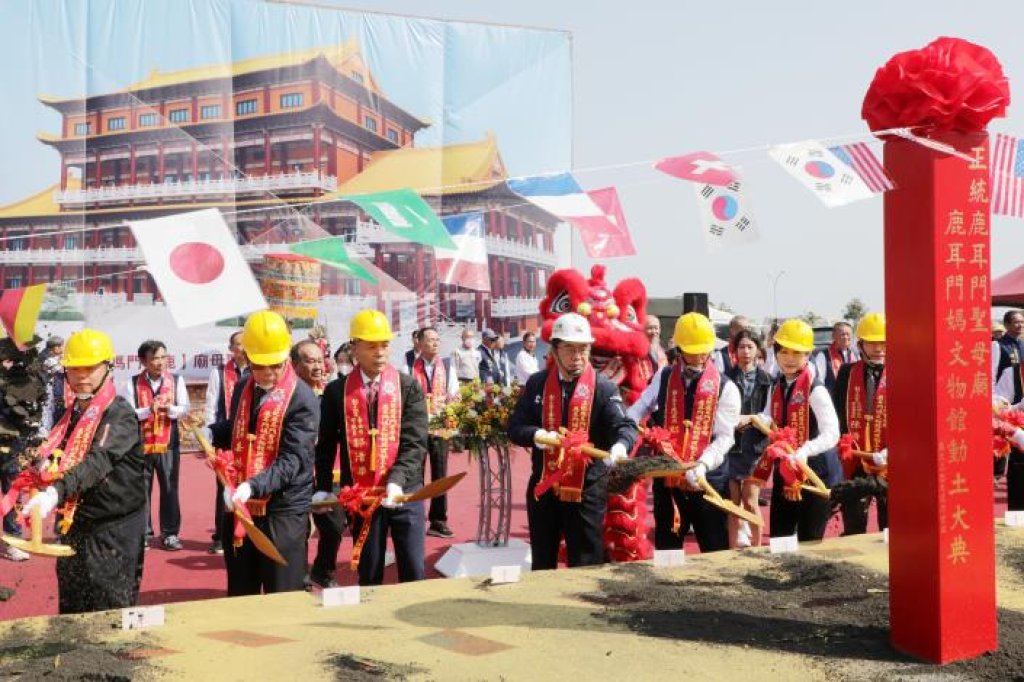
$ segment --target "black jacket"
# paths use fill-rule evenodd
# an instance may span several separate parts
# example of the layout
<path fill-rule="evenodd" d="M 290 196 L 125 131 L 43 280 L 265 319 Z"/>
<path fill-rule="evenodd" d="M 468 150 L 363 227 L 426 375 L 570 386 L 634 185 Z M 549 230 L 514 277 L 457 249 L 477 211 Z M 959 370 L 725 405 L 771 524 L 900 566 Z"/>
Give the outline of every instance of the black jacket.
<path fill-rule="evenodd" d="M 428 421 L 425 396 L 417 381 L 409 375 L 399 373 L 400 389 L 402 404 L 399 443 L 397 457 L 386 482 L 398 485 L 406 492 L 423 484 L 424 461 L 427 453 Z M 342 486 L 352 485 L 353 481 L 347 449 L 343 408 L 344 379 L 337 379 L 327 384 L 322 398 L 318 441 L 316 447 L 316 490 L 330 492 L 333 486 L 333 467 L 336 455 L 340 447 L 341 473 Z"/>
<path fill-rule="evenodd" d="M 637 426 L 627 415 L 617 386 L 605 377 L 598 375 L 595 388 L 595 397 L 592 403 L 589 439 L 599 449 L 607 450 L 617 442 L 623 443 L 628 451 L 632 449 L 638 435 Z M 534 446 L 534 435 L 542 426 L 542 413 L 543 391 L 550 369 L 542 369 L 529 378 L 518 400 L 507 426 L 510 440 L 517 445 L 532 448 L 533 477 L 538 477 L 543 470 L 543 452 Z M 586 480 L 591 481 L 607 473 L 607 469 L 598 459 L 587 468 Z M 569 399 L 576 385 L 575 381 L 563 386 L 563 426 L 567 425 Z"/>
<path fill-rule="evenodd" d="M 306 513 L 310 511 L 310 503 L 313 492 L 314 445 L 318 410 L 317 398 L 308 385 L 299 380 L 285 412 L 277 455 L 273 463 L 262 472 L 249 479 L 254 499 L 269 496 L 268 513 Z M 252 379 L 250 374 L 238 382 L 231 400 L 230 419 L 212 424 L 213 444 L 221 449 L 230 449 L 233 425 L 236 418 L 248 418 L 250 431 L 255 425 L 251 415 L 238 415 L 238 405 L 243 389 Z"/>
<path fill-rule="evenodd" d="M 847 418 L 847 396 L 851 371 L 855 368 L 860 368 L 864 371 L 876 371 L 876 388 L 883 370 L 883 365 L 874 370 L 863 362 L 857 362 L 844 365 L 840 369 L 832 393 L 832 397 L 839 421 L 840 434 L 850 433 Z"/>
<path fill-rule="evenodd" d="M 54 486 L 58 493 L 58 504 L 63 504 L 68 497 L 80 496 L 75 516 L 75 525 L 98 524 L 128 516 L 142 509 L 146 500 L 143 478 L 144 458 L 140 425 L 133 409 L 127 400 L 118 395 L 102 416 L 89 452 L 82 462 L 68 470 Z M 66 434 L 71 433 L 77 419 L 73 417 Z"/>

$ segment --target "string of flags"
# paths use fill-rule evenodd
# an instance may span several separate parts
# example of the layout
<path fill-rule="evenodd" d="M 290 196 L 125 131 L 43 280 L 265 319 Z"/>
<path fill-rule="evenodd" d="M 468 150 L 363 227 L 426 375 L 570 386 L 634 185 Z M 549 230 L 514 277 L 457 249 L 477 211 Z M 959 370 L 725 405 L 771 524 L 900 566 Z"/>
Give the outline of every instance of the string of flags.
<path fill-rule="evenodd" d="M 245 314 L 266 307 L 262 293 L 222 213 L 217 208 L 128 222 L 150 271 L 178 327 L 185 328 Z M 406 189 L 337 197 L 355 204 L 383 229 L 405 240 L 433 248 L 439 282 L 473 290 L 490 291 L 484 214 L 478 212 L 439 217 L 418 192 Z M 615 187 L 585 190 L 571 172 L 507 179 L 508 190 L 575 228 L 589 257 L 601 259 L 636 255 L 636 249 Z M 895 188 L 880 162 L 864 141 L 828 146 L 816 140 L 767 146 L 767 155 L 829 208 L 840 207 Z M 658 160 L 652 167 L 668 175 L 691 183 L 697 200 L 701 230 L 709 252 L 758 239 L 759 232 L 739 170 L 711 151 L 699 151 Z M 995 134 L 991 165 L 992 213 L 1024 218 L 1024 140 L 1008 135 Z M 30 342 L 47 285 L 39 284 L 0 293 L 0 321 L 4 330 L 19 346 Z M 373 274 L 349 254 L 344 238 L 329 236 L 300 240 L 287 246 L 292 253 L 309 257 L 372 284 L 377 282 Z M 975 161 L 949 146 L 902 129 L 890 132 L 934 150 Z M 230 298 L 220 294 L 231 290 Z"/>

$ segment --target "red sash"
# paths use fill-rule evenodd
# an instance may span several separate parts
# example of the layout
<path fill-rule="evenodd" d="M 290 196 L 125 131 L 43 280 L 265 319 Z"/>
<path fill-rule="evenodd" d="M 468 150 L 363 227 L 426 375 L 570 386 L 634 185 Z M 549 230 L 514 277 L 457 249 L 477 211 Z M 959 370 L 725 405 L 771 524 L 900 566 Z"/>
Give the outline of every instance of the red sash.
<path fill-rule="evenodd" d="M 832 369 L 832 375 L 837 378 L 839 370 L 845 362 L 841 353 L 833 345 L 829 345 L 828 352 L 829 359 Z M 825 376 L 821 378 L 824 380 Z"/>
<path fill-rule="evenodd" d="M 248 433 L 255 383 L 252 378 L 244 384 L 235 415 L 232 434 L 232 448 L 235 459 L 236 480 L 231 482 L 234 486 L 266 470 L 276 459 L 282 434 L 284 417 L 298 382 L 297 376 L 289 363 L 285 363 L 283 374 L 277 384 L 266 393 L 258 411 L 254 435 Z M 249 500 L 246 505 L 253 516 L 265 516 L 269 497 Z"/>
<path fill-rule="evenodd" d="M 241 374 L 233 358 L 223 367 L 223 377 L 222 386 L 225 405 L 225 413 L 230 409 L 230 404 L 237 384 Z"/>
<path fill-rule="evenodd" d="M 855 445 L 861 450 L 868 452 L 876 452 L 886 447 L 887 416 L 886 411 L 886 377 L 884 369 L 877 385 L 870 409 L 867 403 L 867 397 L 865 373 L 865 363 L 861 361 L 854 364 L 851 368 L 846 398 L 847 431 L 853 436 Z M 851 458 L 849 467 L 844 461 L 844 473 L 849 479 L 856 470 L 857 458 Z M 868 473 L 875 474 L 881 470 L 866 460 L 859 460 Z"/>
<path fill-rule="evenodd" d="M 778 382 L 772 393 L 771 415 L 774 425 L 778 428 L 792 427 L 796 437 L 793 443 L 794 447 L 798 447 L 807 441 L 810 436 L 810 422 L 811 410 L 809 400 L 812 384 L 812 372 L 808 364 L 801 372 L 797 378 L 790 394 L 788 406 L 786 423 L 783 423 L 783 402 L 785 391 L 785 384 L 784 380 Z"/>
<path fill-rule="evenodd" d="M 543 460 L 543 473 L 546 478 L 561 469 L 561 476 L 553 486 L 560 500 L 566 502 L 581 502 L 585 471 L 590 461 L 584 457 L 565 459 L 568 455 L 565 448 L 545 450 Z M 596 386 L 596 371 L 588 364 L 579 378 L 569 402 L 568 409 L 567 429 L 570 436 L 587 437 Z M 549 371 L 544 388 L 542 408 L 542 423 L 545 430 L 559 432 L 562 427 L 562 394 L 557 367 L 552 367 Z"/>
<path fill-rule="evenodd" d="M 157 409 L 155 404 L 159 401 L 162 405 L 169 406 L 174 404 L 176 383 L 174 377 L 165 371 L 161 377 L 159 393 L 155 396 L 145 371 L 136 376 L 135 387 L 136 404 L 138 408 L 151 407 L 151 416 L 141 422 L 145 454 L 162 454 L 166 452 L 170 442 L 173 425 L 166 411 Z"/>
<path fill-rule="evenodd" d="M 707 447 L 712 439 L 714 422 L 721 385 L 721 377 L 714 363 L 709 358 L 697 382 L 692 412 L 688 420 L 685 415 L 686 385 L 682 378 L 683 363 L 678 359 L 670 371 L 665 402 L 665 428 L 669 432 L 678 459 L 684 463 L 696 461 Z M 671 477 L 664 482 L 670 487 L 684 487 L 684 477 Z"/>
<path fill-rule="evenodd" d="M 442 359 L 437 355 L 432 362 L 433 370 L 432 378 L 428 380 L 425 368 L 425 362 L 422 356 L 418 356 L 413 365 L 413 375 L 419 383 L 426 397 L 428 416 L 434 416 L 444 406 L 447 399 L 447 373 Z"/>
<path fill-rule="evenodd" d="M 37 454 L 44 459 L 53 458 L 56 471 L 53 476 L 56 479 L 62 478 L 67 471 L 84 461 L 90 450 L 97 430 L 103 415 L 116 397 L 112 376 L 108 375 L 81 415 L 67 439 L 63 453 L 57 449 L 64 441 L 73 413 L 73 409 L 68 409 L 50 431 L 46 440 L 39 448 Z M 65 534 L 72 525 L 78 502 L 77 497 L 67 498 L 60 511 L 62 515 L 61 532 Z M 104 445 L 109 425 L 100 438 L 100 445 Z"/>
<path fill-rule="evenodd" d="M 387 365 L 381 374 L 376 408 L 377 426 L 371 425 L 369 418 L 369 406 L 361 371 L 353 371 L 346 378 L 344 389 L 344 413 L 347 456 L 354 485 L 363 489 L 367 495 L 383 493 L 388 474 L 398 455 L 401 419 L 401 398 L 399 373 L 393 366 Z"/>

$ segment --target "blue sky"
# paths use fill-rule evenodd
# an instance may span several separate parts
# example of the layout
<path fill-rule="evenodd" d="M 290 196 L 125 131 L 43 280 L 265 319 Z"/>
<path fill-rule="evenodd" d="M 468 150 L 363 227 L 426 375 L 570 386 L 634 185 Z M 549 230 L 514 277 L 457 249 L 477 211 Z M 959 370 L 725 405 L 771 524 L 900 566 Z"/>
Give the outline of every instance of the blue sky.
<path fill-rule="evenodd" d="M 772 162 L 760 147 L 768 144 L 860 134 L 867 130 L 859 115 L 862 97 L 876 69 L 894 53 L 921 46 L 941 35 L 959 36 L 992 48 L 1010 77 L 1011 92 L 1024 76 L 1024 43 L 1019 37 L 1024 8 L 1015 0 L 938 3 L 931 0 L 767 3 L 755 0 L 722 3 L 693 1 L 525 0 L 504 3 L 463 0 L 320 0 L 320 4 L 449 20 L 536 27 L 571 32 L 572 126 L 538 113 L 521 127 L 521 137 L 499 123 L 523 119 L 522 111 L 536 111 L 532 88 L 561 82 L 569 47 L 556 33 L 540 33 L 522 54 L 545 55 L 523 71 L 513 59 L 500 60 L 492 48 L 511 33 L 506 29 L 420 23 L 434 44 L 452 45 L 447 37 L 471 35 L 465 44 L 478 57 L 443 60 L 432 50 L 412 73 L 374 63 L 387 91 L 401 103 L 436 111 L 445 94 L 431 85 L 443 62 L 449 85 L 495 70 L 520 74 L 511 85 L 447 116 L 443 138 L 474 137 L 493 120 L 513 174 L 550 170 L 538 149 L 572 145 L 572 163 L 584 187 L 617 186 L 639 250 L 638 257 L 609 261 L 609 277 L 642 276 L 652 295 L 673 296 L 686 291 L 708 291 L 713 299 L 758 316 L 772 313 L 772 280 L 783 270 L 777 286 L 779 312 L 837 315 L 847 300 L 857 295 L 877 310 L 883 304 L 881 198 L 836 209 L 827 209 Z M 725 156 L 742 170 L 762 236 L 760 241 L 708 256 L 698 228 L 696 205 L 691 187 L 656 173 L 642 162 L 699 149 L 714 151 L 752 150 Z M 117 12 L 103 19 L 129 32 L 128 43 L 114 49 L 117 76 L 143 75 L 152 66 L 187 62 L 213 46 L 232 13 L 225 2 L 146 3 L 146 12 L 187 4 L 195 10 L 186 29 L 169 23 L 143 28 L 134 0 L 117 0 Z M 41 145 L 20 131 L 14 140 L 10 129 L 54 129 L 37 107 L 23 110 L 12 94 L 37 91 L 38 66 L 6 72 L 4 149 L 16 159 L 39 158 Z M 993 271 L 998 275 L 1020 264 L 1024 251 L 1024 223 L 994 218 Z M 305 38 L 312 29 L 294 22 L 273 22 L 257 32 L 232 32 L 230 50 Z M 25 34 L 9 30 L 9 15 L 30 3 L 7 2 L 0 7 L 0 43 L 9 63 L 34 64 Z M 395 35 L 397 20 L 384 15 L 367 19 L 371 62 L 386 57 L 373 49 Z M 9 200 L 29 182 L 20 163 L 0 167 L 0 201 Z M 1024 119 L 1013 105 L 1007 119 L 994 122 L 991 130 L 1024 135 Z M 98 22 L 92 52 L 107 44 L 105 23 Z M 154 51 L 144 33 L 176 36 Z M 47 15 L 46 27 L 77 24 Z M 588 266 L 577 247 L 572 251 L 577 266 Z M 146 54 L 138 63 L 126 58 L 138 50 Z M 37 2 L 36 7 L 61 7 L 57 2 Z M 92 1 L 91 8 L 111 3 Z"/>

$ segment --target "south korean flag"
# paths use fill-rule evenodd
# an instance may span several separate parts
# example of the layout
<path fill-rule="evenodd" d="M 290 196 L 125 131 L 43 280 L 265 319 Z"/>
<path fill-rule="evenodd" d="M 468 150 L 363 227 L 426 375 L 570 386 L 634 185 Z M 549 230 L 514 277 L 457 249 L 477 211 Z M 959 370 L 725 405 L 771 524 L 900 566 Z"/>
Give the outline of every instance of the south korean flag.
<path fill-rule="evenodd" d="M 862 179 L 845 163 L 816 140 L 774 146 L 769 149 L 769 155 L 791 175 L 812 192 L 829 208 L 840 206 L 863 199 L 871 198 L 874 194 Z"/>
<path fill-rule="evenodd" d="M 757 240 L 759 236 L 756 225 L 749 210 L 748 201 L 743 192 L 743 184 L 740 179 L 723 186 L 694 184 L 697 197 L 705 243 L 709 252 L 714 253 L 720 250 L 723 246 Z"/>

